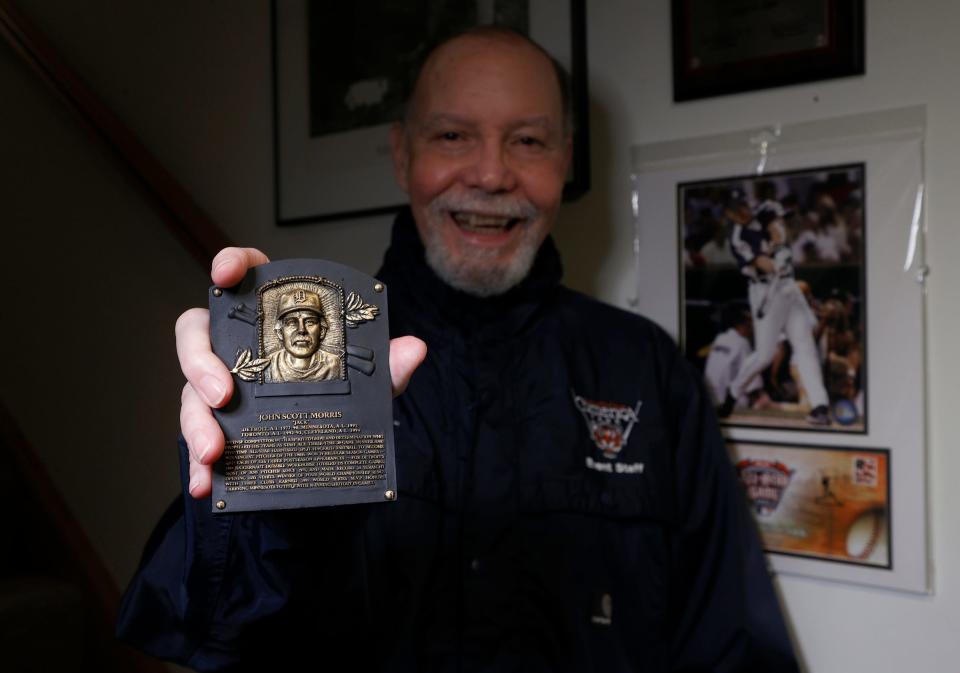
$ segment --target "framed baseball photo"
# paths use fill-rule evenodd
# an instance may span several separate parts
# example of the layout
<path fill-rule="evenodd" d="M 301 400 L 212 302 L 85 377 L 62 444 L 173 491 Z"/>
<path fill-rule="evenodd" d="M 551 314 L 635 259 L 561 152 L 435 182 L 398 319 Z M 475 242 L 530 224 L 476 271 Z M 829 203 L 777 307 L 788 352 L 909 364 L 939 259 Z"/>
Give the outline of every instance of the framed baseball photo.
<path fill-rule="evenodd" d="M 691 366 L 703 375 L 703 393 L 715 410 L 760 525 L 771 566 L 779 573 L 919 592 L 930 591 L 926 518 L 925 349 L 924 283 L 927 273 L 923 220 L 925 107 L 915 106 L 831 118 L 632 146 L 632 211 L 635 228 L 635 310 L 658 323 L 676 339 Z"/>
<path fill-rule="evenodd" d="M 861 163 L 681 183 L 677 185 L 681 322 L 681 339 L 687 356 L 702 373 L 722 423 L 744 426 L 841 432 L 866 432 L 868 414 L 865 379 L 867 351 L 865 265 L 865 166 Z"/>

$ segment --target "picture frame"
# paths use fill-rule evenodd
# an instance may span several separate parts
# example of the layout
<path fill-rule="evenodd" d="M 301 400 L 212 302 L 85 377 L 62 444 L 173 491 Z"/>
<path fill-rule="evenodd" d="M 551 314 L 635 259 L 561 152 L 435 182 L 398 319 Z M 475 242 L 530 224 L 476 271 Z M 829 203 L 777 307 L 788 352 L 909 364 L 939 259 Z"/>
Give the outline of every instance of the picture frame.
<path fill-rule="evenodd" d="M 738 387 L 738 396 L 720 420 L 723 425 L 787 430 L 866 434 L 868 429 L 867 380 L 868 305 L 866 292 L 867 260 L 866 166 L 862 162 L 681 182 L 677 186 L 680 339 L 687 357 L 702 374 L 715 406 L 721 407 L 731 388 Z M 765 273 L 756 266 L 765 259 L 776 267 Z"/>
<path fill-rule="evenodd" d="M 927 275 L 923 214 L 926 107 L 911 106 L 780 125 L 775 136 L 765 127 L 631 146 L 632 211 L 635 228 L 635 282 L 633 309 L 656 322 L 681 342 L 683 263 L 678 223 L 684 220 L 677 186 L 707 184 L 732 178 L 753 180 L 840 167 L 863 167 L 864 241 L 864 298 L 869 304 L 863 314 L 869 351 L 862 364 L 867 418 L 862 430 L 822 432 L 813 427 L 737 423 L 720 425 L 729 444 L 802 447 L 805 452 L 820 450 L 887 451 L 889 540 L 895 540 L 884 563 L 845 563 L 809 554 L 767 553 L 770 566 L 779 573 L 920 593 L 932 592 L 928 553 L 925 399 L 925 279 Z"/>
<path fill-rule="evenodd" d="M 757 526 L 765 553 L 774 554 L 772 558 L 813 560 L 888 571 L 893 569 L 892 502 L 891 498 L 892 466 L 889 449 L 787 444 L 770 442 L 740 441 L 727 444 L 731 459 Z"/>
<path fill-rule="evenodd" d="M 678 102 L 861 74 L 865 72 L 864 43 L 864 0 L 779 0 L 747 6 L 743 3 L 719 3 L 706 0 L 672 0 L 672 32 L 674 101 Z"/>
<path fill-rule="evenodd" d="M 588 99 L 586 69 L 585 0 L 499 0 L 493 3 L 470 0 L 447 0 L 437 5 L 428 18 L 412 3 L 382 3 L 372 0 L 353 3 L 322 3 L 315 0 L 272 0 L 275 219 L 280 226 L 393 213 L 406 203 L 406 196 L 395 182 L 388 137 L 389 125 L 402 114 L 402 103 L 410 93 L 415 66 L 433 43 L 476 24 L 498 23 L 527 33 L 557 59 L 570 74 L 573 121 L 573 159 L 564 190 L 564 200 L 575 200 L 590 187 Z"/>

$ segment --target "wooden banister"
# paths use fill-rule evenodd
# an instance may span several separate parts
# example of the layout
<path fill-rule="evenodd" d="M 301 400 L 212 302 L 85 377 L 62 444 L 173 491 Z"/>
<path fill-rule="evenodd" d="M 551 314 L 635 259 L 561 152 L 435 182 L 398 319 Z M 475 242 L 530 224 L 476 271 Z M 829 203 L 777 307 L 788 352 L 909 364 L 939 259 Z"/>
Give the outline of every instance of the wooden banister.
<path fill-rule="evenodd" d="M 216 252 L 232 243 L 211 218 L 196 204 L 188 193 L 129 129 L 85 83 L 41 32 L 11 0 L 0 0 L 0 35 L 30 68 L 78 116 L 85 126 L 124 166 L 127 173 L 144 191 L 166 225 L 206 270 Z"/>
<path fill-rule="evenodd" d="M 67 569 L 65 578 L 77 584 L 88 598 L 91 612 L 95 619 L 91 633 L 96 639 L 96 646 L 111 671 L 131 673 L 162 673 L 168 669 L 160 662 L 116 641 L 112 635 L 120 603 L 120 593 L 110 573 L 80 524 L 58 491 L 45 467 L 5 406 L 0 403 L 0 453 L 8 469 L 18 476 L 20 484 L 27 493 L 27 501 L 22 505 L 31 507 L 31 514 L 40 516 L 47 523 L 43 526 L 53 532 L 57 538 L 54 543 L 58 553 L 58 562 Z M 7 540 L 11 544 L 17 544 L 16 540 Z M 11 548 L 11 553 L 22 553 Z"/>
<path fill-rule="evenodd" d="M 11 0 L 0 0 L 0 36 L 49 89 L 75 114 L 82 124 L 119 162 L 127 175 L 145 195 L 164 223 L 195 259 L 207 270 L 216 252 L 232 244 L 212 219 L 196 204 L 188 193 L 108 106 L 93 92 L 33 23 Z M 101 647 L 107 652 L 114 670 L 141 673 L 162 673 L 167 668 L 155 660 L 113 640 L 113 628 L 120 602 L 120 592 L 99 554 L 70 510 L 41 461 L 7 410 L 0 403 L 0 439 L 11 454 L 13 466 L 21 474 L 35 501 L 59 537 L 59 544 L 69 560 L 74 579 L 91 599 L 98 623 L 95 630 Z"/>

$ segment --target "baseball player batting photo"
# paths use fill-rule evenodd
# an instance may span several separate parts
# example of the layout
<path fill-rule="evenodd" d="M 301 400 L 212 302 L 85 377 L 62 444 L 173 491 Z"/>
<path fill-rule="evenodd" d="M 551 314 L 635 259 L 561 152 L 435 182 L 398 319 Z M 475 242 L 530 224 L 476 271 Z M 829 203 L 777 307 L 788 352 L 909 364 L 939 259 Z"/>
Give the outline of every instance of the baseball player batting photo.
<path fill-rule="evenodd" d="M 866 346 L 864 164 L 856 164 L 680 184 L 678 188 L 681 245 L 681 336 L 688 358 L 702 370 L 722 423 L 737 426 L 864 433 L 867 420 L 865 376 Z"/>

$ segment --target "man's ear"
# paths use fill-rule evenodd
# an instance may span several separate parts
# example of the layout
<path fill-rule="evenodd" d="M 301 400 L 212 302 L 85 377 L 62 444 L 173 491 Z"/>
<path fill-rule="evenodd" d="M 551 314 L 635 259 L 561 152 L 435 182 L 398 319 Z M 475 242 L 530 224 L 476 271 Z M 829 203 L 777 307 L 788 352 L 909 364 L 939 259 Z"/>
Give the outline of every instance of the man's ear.
<path fill-rule="evenodd" d="M 406 131 L 402 122 L 398 121 L 393 123 L 390 129 L 389 138 L 391 149 L 395 179 L 397 183 L 405 192 L 408 191 L 408 180 L 407 176 L 409 164 L 409 153 L 407 145 Z"/>

